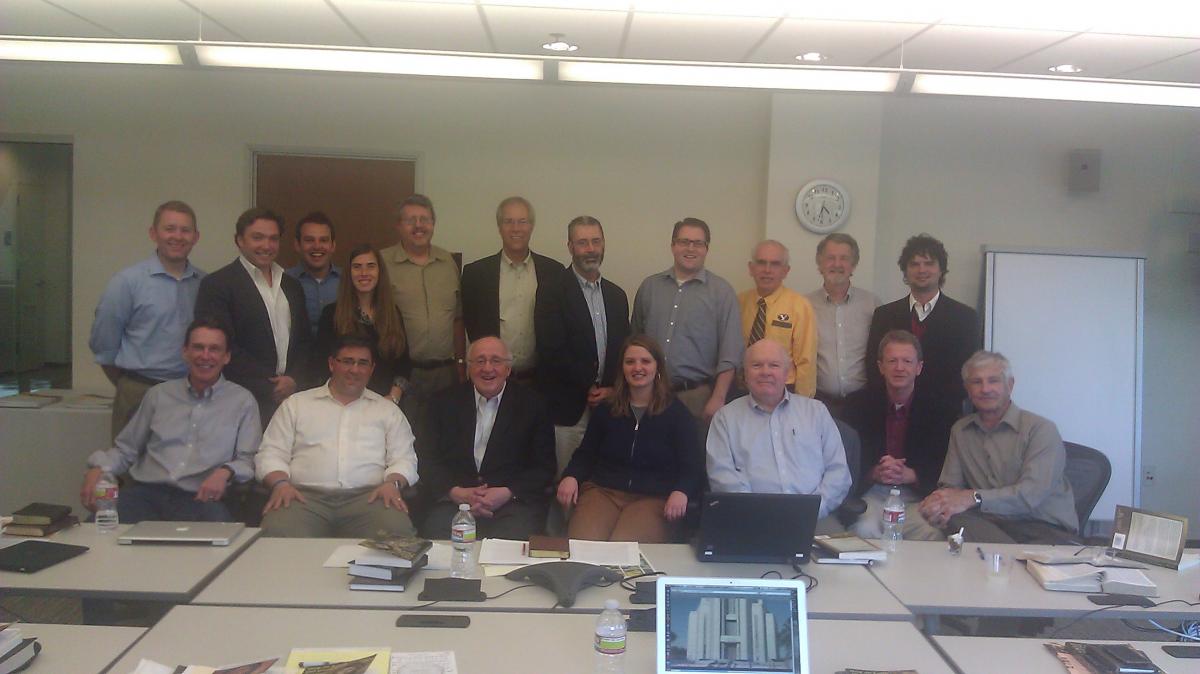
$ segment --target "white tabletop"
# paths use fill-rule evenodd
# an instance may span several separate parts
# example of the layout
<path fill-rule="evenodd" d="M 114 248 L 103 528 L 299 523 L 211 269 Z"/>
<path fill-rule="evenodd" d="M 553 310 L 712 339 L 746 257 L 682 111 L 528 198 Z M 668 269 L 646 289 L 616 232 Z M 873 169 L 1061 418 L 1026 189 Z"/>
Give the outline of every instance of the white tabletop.
<path fill-rule="evenodd" d="M 45 540 L 89 547 L 88 552 L 37 572 L 30 574 L 0 571 L 0 594 L 45 595 L 60 595 L 77 597 L 182 602 L 189 600 L 260 534 L 260 529 L 246 528 L 229 546 L 157 545 L 119 545 L 116 533 L 99 534 L 92 524 L 83 524 L 57 533 Z M 18 537 L 2 537 L 5 544 Z M 122 525 L 118 531 L 126 530 L 129 525 Z"/>
<path fill-rule="evenodd" d="M 23 637 L 37 637 L 43 649 L 26 672 L 30 674 L 84 674 L 101 672 L 120 656 L 148 630 L 144 628 L 126 627 L 20 623 L 16 625 L 20 630 Z"/>
<path fill-rule="evenodd" d="M 166 664 L 221 665 L 286 655 L 292 647 L 387 646 L 396 651 L 454 650 L 459 672 L 467 674 L 591 673 L 594 669 L 592 638 L 596 618 L 592 615 L 476 612 L 470 613 L 471 625 L 465 629 L 435 628 L 398 628 L 393 625 L 400 611 L 362 611 L 327 609 L 278 609 L 253 607 L 176 606 L 112 668 L 113 674 L 127 674 L 142 657 Z M 810 662 L 812 674 L 830 674 L 845 667 L 873 668 L 913 668 L 924 674 L 949 674 L 952 670 L 910 623 L 810 620 L 809 625 Z M 654 633 L 629 633 L 625 670 L 630 674 L 644 674 L 655 671 Z"/>
<path fill-rule="evenodd" d="M 1076 617 L 1099 608 L 1087 599 L 1088 593 L 1049 591 L 1042 588 L 1019 561 L 1014 564 L 1006 581 L 988 579 L 985 564 L 980 558 L 975 547 L 988 551 L 1003 551 L 1013 554 L 1026 550 L 1052 551 L 1057 555 L 1070 555 L 1079 550 L 1078 546 L 1052 546 L 981 544 L 967 544 L 959 557 L 950 556 L 945 542 L 901 541 L 898 553 L 885 565 L 872 567 L 872 573 L 912 612 L 919 615 L 970 615 L 1048 617 Z M 1196 603 L 1200 587 L 1200 566 L 1181 572 L 1151 565 L 1144 572 L 1158 586 L 1159 596 L 1150 599 L 1155 602 L 1179 599 Z M 1171 619 L 1195 616 L 1198 609 L 1178 600 L 1157 608 L 1112 607 L 1095 614 L 1095 618 L 1124 618 L 1153 617 Z M 1081 556 L 1085 557 L 1092 551 L 1085 551 Z"/>
<path fill-rule="evenodd" d="M 939 636 L 933 638 L 936 643 L 959 669 L 970 674 L 1009 674 L 1020 671 L 1024 674 L 1061 674 L 1065 671 L 1061 663 L 1043 644 L 1051 641 L 1061 643 L 1067 640 L 1005 638 L 991 637 L 955 637 Z M 1182 659 L 1173 657 L 1162 652 L 1162 646 L 1170 642 L 1138 642 L 1116 641 L 1103 642 L 1089 641 L 1089 643 L 1128 643 L 1148 656 L 1152 662 L 1169 674 L 1200 674 L 1200 659 Z M 1069 641 L 1085 641 L 1073 639 Z"/>
<path fill-rule="evenodd" d="M 321 566 L 337 547 L 356 542 L 348 539 L 304 539 L 260 538 L 191 602 L 200 605 L 336 608 L 411 608 L 425 603 L 418 599 L 426 577 L 446 577 L 446 571 L 422 571 L 404 593 L 349 590 L 346 569 Z M 912 615 L 861 567 L 810 565 L 805 570 L 819 579 L 819 586 L 808 596 L 811 617 L 911 621 Z M 643 545 L 642 552 L 656 569 L 671 575 L 687 576 L 759 578 L 766 570 L 780 571 L 786 579 L 795 573 L 785 565 L 719 564 L 697 562 L 689 545 Z M 468 611 L 552 611 L 557 600 L 547 589 L 529 586 L 485 602 L 440 602 L 430 609 Z M 617 599 L 623 608 L 645 608 L 629 603 L 630 592 L 618 585 L 582 590 L 570 612 L 600 612 L 606 599 Z M 501 577 L 483 578 L 482 589 L 490 598 L 524 584 Z"/>

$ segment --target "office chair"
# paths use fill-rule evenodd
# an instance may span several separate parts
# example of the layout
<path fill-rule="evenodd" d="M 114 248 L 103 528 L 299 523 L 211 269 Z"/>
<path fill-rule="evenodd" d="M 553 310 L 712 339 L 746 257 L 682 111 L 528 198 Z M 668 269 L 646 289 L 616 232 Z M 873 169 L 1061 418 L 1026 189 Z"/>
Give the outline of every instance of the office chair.
<path fill-rule="evenodd" d="M 1111 477 L 1111 464 L 1106 455 L 1094 448 L 1070 442 L 1064 442 L 1067 456 L 1064 473 L 1072 489 L 1075 501 L 1075 507 L 1079 522 L 1079 536 L 1083 537 L 1093 510 L 1100 499 Z"/>
<path fill-rule="evenodd" d="M 835 419 L 844 447 L 847 463 L 852 479 L 852 483 L 846 498 L 834 512 L 838 520 L 843 526 L 848 528 L 857 521 L 867 508 L 865 501 L 859 495 L 861 476 L 860 472 L 861 456 L 861 442 L 857 433 L 850 425 L 840 420 Z"/>

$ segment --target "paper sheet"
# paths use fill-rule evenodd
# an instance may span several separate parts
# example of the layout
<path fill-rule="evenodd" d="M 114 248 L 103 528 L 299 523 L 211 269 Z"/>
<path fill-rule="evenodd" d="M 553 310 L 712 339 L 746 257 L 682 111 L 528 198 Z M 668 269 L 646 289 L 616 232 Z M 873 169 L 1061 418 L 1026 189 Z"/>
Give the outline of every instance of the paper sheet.
<path fill-rule="evenodd" d="M 426 652 L 392 653 L 389 674 L 457 674 L 457 670 L 454 651 L 442 651 L 440 652 Z"/>

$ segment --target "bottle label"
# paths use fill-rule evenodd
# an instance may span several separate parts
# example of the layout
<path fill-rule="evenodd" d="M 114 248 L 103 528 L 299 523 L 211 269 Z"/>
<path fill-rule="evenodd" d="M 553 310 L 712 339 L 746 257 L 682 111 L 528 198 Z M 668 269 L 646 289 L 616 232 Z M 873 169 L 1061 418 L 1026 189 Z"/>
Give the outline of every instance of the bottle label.
<path fill-rule="evenodd" d="M 99 484 L 95 487 L 94 494 L 96 499 L 101 500 L 116 500 L 118 497 L 118 487 L 115 485 L 104 486 Z"/>
<path fill-rule="evenodd" d="M 451 537 L 452 543 L 473 543 L 476 539 L 476 527 L 464 524 L 457 524 L 452 526 Z"/>
<path fill-rule="evenodd" d="M 608 655 L 620 655 L 625 652 L 626 640 L 625 635 L 616 635 L 602 636 L 596 633 L 595 638 L 595 651 Z"/>
<path fill-rule="evenodd" d="M 886 524 L 898 524 L 903 522 L 905 518 L 905 511 L 902 509 L 895 510 L 885 509 L 883 512 L 883 519 Z"/>

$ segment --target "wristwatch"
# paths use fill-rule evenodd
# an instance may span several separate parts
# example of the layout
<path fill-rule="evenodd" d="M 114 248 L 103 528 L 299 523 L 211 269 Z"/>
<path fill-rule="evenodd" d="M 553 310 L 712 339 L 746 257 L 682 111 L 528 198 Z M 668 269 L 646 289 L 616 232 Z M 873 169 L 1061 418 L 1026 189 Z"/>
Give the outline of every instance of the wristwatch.
<path fill-rule="evenodd" d="M 981 495 L 978 491 L 974 491 L 973 493 L 974 503 L 974 507 L 981 508 L 983 500 Z"/>

